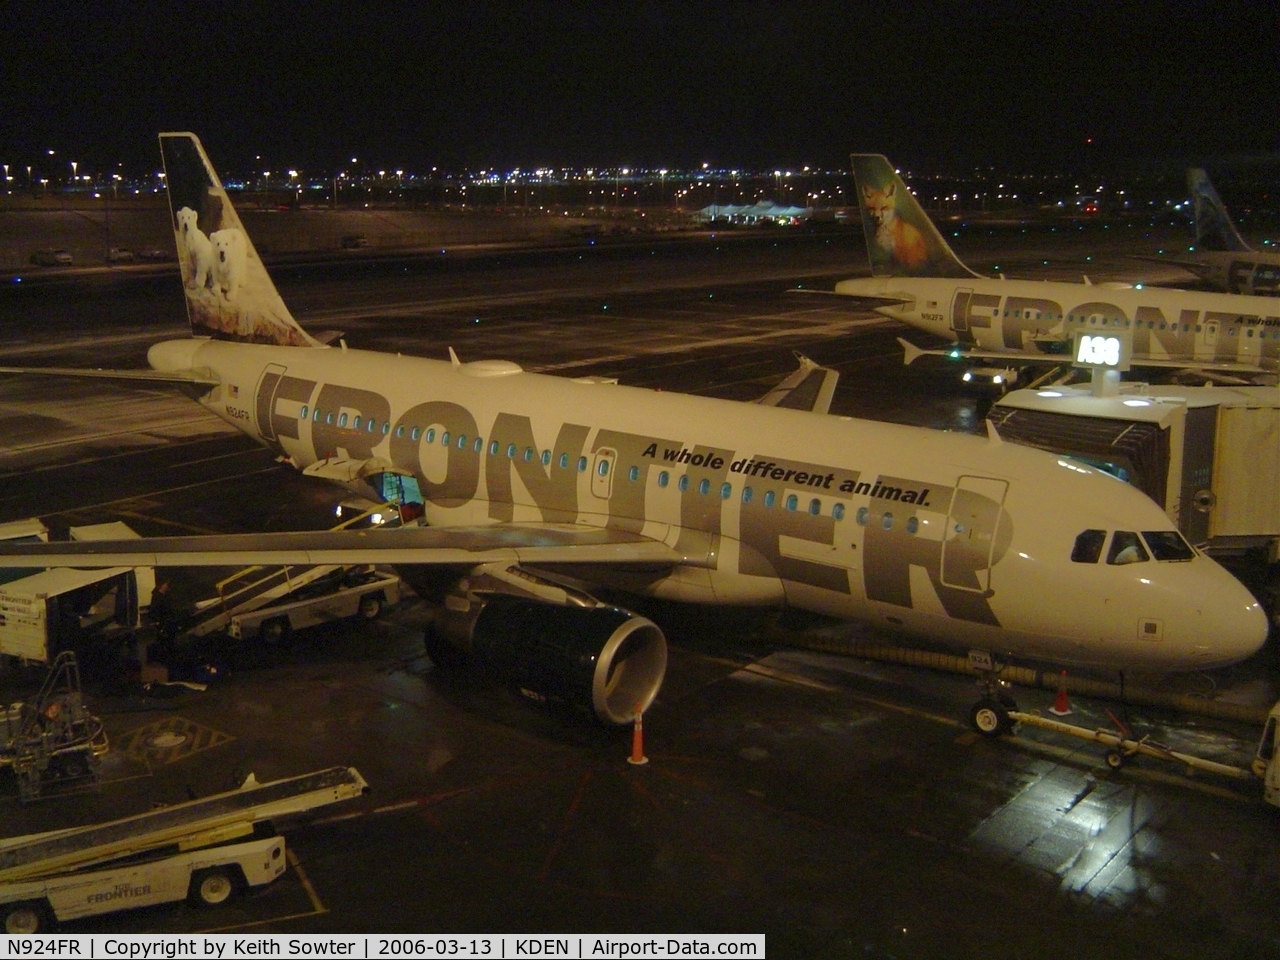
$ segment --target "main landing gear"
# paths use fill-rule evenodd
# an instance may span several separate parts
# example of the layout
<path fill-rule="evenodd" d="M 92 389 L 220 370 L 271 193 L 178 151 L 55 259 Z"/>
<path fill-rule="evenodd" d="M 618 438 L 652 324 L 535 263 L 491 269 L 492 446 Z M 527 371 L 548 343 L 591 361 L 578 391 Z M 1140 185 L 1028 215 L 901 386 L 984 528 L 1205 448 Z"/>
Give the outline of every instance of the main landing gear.
<path fill-rule="evenodd" d="M 1017 701 L 1005 690 L 1006 684 L 999 678 L 1004 665 L 997 663 L 992 655 L 984 651 L 969 651 L 969 662 L 979 673 L 979 684 L 983 689 L 983 694 L 970 710 L 969 719 L 973 728 L 984 736 L 993 737 L 1007 733 L 1014 725 L 1009 713 L 1018 710 Z"/>

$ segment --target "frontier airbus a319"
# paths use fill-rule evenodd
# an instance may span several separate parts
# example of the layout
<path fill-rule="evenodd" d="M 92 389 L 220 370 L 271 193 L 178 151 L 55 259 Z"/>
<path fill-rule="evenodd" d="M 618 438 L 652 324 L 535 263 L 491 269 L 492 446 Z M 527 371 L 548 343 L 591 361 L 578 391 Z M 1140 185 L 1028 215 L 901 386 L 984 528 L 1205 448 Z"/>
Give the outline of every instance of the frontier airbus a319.
<path fill-rule="evenodd" d="M 1280 303 L 1274 297 L 1242 296 L 1112 283 L 1101 284 L 986 278 L 972 271 L 958 259 L 885 156 L 857 153 L 851 160 L 873 276 L 842 281 L 833 290 L 877 312 L 952 342 L 948 349 L 920 350 L 905 342 L 908 363 L 923 354 L 1033 362 L 1070 361 L 1070 348 L 1076 333 L 1117 335 L 1128 341 L 1132 365 L 1195 370 L 1247 378 L 1280 370 Z"/>
<path fill-rule="evenodd" d="M 1187 171 L 1187 186 L 1192 200 L 1195 229 L 1194 256 L 1147 256 L 1140 259 L 1163 263 L 1173 263 L 1191 272 L 1216 289 L 1238 294 L 1269 296 L 1280 296 L 1280 251 L 1273 250 L 1263 251 L 1255 250 L 1243 239 L 1204 169 L 1192 168 Z"/>
<path fill-rule="evenodd" d="M 175 132 L 160 135 L 193 338 L 156 343 L 147 354 L 152 371 L 133 375 L 178 384 L 211 411 L 307 473 L 335 480 L 423 516 L 426 526 L 355 531 L 188 537 L 3 547 L 0 566 L 273 563 L 392 563 L 424 597 L 443 605 L 443 629 L 428 636 L 428 652 L 439 664 L 470 655 L 501 666 L 525 688 L 582 706 L 608 722 L 628 722 L 655 697 L 666 665 L 666 638 L 652 621 L 593 598 L 605 590 L 698 603 L 797 608 L 870 623 L 958 648 L 1098 668 L 1173 671 L 1218 667 L 1246 658 L 1262 646 L 1268 625 L 1257 603 L 1234 577 L 1188 545 L 1162 510 L 1135 489 L 1081 463 L 997 440 L 828 415 L 831 379 L 810 363 L 761 403 L 744 403 L 528 373 L 508 361 L 433 360 L 319 345 L 296 323 L 281 300 L 195 135 Z M 986 700 L 977 707 L 998 720 L 1004 706 Z"/>

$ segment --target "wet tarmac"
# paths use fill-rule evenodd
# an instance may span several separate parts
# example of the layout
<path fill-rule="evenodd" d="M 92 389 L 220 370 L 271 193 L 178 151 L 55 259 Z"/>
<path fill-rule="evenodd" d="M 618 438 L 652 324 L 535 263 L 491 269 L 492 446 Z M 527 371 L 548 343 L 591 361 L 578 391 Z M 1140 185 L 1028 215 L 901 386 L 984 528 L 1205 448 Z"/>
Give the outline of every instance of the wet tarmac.
<path fill-rule="evenodd" d="M 187 664 L 216 663 L 221 678 L 202 691 L 125 683 L 117 664 L 96 663 L 88 693 L 112 740 L 99 787 L 20 807 L 10 781 L 0 776 L 0 816 L 9 835 L 107 819 L 232 787 L 251 771 L 260 781 L 337 764 L 355 765 L 373 787 L 369 797 L 284 825 L 292 868 L 280 881 L 213 912 L 178 904 L 67 924 L 72 932 L 765 932 L 771 957 L 943 958 L 1280 957 L 1280 838 L 1258 788 L 1145 761 L 1110 770 L 1100 748 L 1023 729 L 1014 738 L 982 739 L 964 721 L 977 692 L 970 678 L 780 646 L 762 613 L 658 610 L 674 645 L 666 685 L 644 720 L 644 765 L 631 764 L 632 731 L 602 729 L 532 703 L 486 677 L 437 669 L 422 649 L 429 609 L 412 597 L 374 623 L 339 623 L 297 634 L 284 649 L 237 649 L 221 640 L 191 652 Z M 848 248 L 811 241 L 592 259 L 512 256 L 450 268 L 324 272 L 320 265 L 280 278 L 284 297 L 311 327 L 343 327 L 355 345 L 437 354 L 450 344 L 466 357 L 505 357 L 534 369 L 618 376 L 626 382 L 747 399 L 790 370 L 794 348 L 842 370 L 837 412 L 954 429 L 978 429 L 978 399 L 935 371 L 903 370 L 894 339 L 902 329 L 827 300 L 782 294 L 788 284 L 827 283 L 856 271 Z M 184 399 L 155 389 L 0 378 L 0 521 L 38 514 L 52 527 L 122 518 L 142 534 L 324 527 L 342 494 L 293 473 Z M 138 367 L 149 340 L 181 334 L 182 299 L 146 282 L 100 287 L 91 281 L 0 298 L 0 362 Z M 1257 729 L 1133 706 L 1126 717 L 1135 728 L 1188 751 L 1247 766 Z M 1274 649 L 1266 648 L 1256 664 L 1182 682 L 1267 704 L 1275 697 Z M 1076 722 L 1105 727 L 1117 705 L 1075 698 Z M 1068 242 L 1040 237 L 1037 246 L 1073 269 L 1080 252 Z M 1132 242 L 1115 246 L 1095 278 L 1123 276 Z M 207 578 L 174 574 L 179 603 L 208 589 Z M 1017 691 L 1023 710 L 1047 710 L 1052 691 Z M 6 700 L 21 693 L 25 679 L 12 669 L 0 680 Z"/>

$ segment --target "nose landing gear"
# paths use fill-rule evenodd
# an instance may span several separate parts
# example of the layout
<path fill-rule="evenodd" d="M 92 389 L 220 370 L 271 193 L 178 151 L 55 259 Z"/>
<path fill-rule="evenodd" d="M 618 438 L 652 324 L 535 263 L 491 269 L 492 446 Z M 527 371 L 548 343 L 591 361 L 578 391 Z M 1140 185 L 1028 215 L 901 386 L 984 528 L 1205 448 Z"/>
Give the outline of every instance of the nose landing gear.
<path fill-rule="evenodd" d="M 969 651 L 969 662 L 979 674 L 979 684 L 983 690 L 983 694 L 970 710 L 969 719 L 974 729 L 984 736 L 993 737 L 1007 733 L 1015 725 L 1009 713 L 1019 710 L 1016 701 L 1006 690 L 1007 684 L 999 678 L 1005 666 L 997 662 L 991 654 L 984 651 Z"/>

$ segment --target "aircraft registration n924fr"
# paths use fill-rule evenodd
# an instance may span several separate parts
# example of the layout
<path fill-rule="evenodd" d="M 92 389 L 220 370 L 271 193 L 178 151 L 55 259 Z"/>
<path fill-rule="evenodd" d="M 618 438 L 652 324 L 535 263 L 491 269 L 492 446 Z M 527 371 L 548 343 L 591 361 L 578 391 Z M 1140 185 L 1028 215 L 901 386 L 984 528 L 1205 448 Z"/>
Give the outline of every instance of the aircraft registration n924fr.
<path fill-rule="evenodd" d="M 1113 283 L 1102 284 L 986 278 L 970 270 L 956 256 L 888 160 L 879 154 L 854 154 L 852 160 L 872 276 L 838 282 L 833 293 L 852 298 L 866 308 L 952 342 L 949 348 L 933 350 L 907 349 L 906 363 L 925 355 L 1035 363 L 1070 363 L 1072 342 L 1077 333 L 1123 337 L 1129 344 L 1131 365 L 1183 369 L 1248 378 L 1280 371 L 1280 301 L 1273 297 L 1224 294 Z"/>
<path fill-rule="evenodd" d="M 608 722 L 626 723 L 655 697 L 666 666 L 666 640 L 656 623 L 592 597 L 603 589 L 694 603 L 796 608 L 861 621 L 967 650 L 1093 667 L 1163 671 L 1208 669 L 1240 661 L 1261 647 L 1268 627 L 1260 607 L 1236 579 L 1184 541 L 1166 515 L 1139 491 L 1081 463 L 991 439 L 828 415 L 831 382 L 811 362 L 761 404 L 729 401 L 528 373 L 508 361 L 433 360 L 319 345 L 297 324 L 279 297 L 195 135 L 160 135 L 193 337 L 156 343 L 147 356 L 158 380 L 181 383 L 202 405 L 302 470 L 399 505 L 427 525 L 378 530 L 164 538 L 3 548 L 0 566 L 274 563 L 392 563 L 424 597 L 443 605 L 442 629 L 428 635 L 428 652 L 439 664 L 470 655 L 498 667 L 541 696 L 577 704 Z"/>

